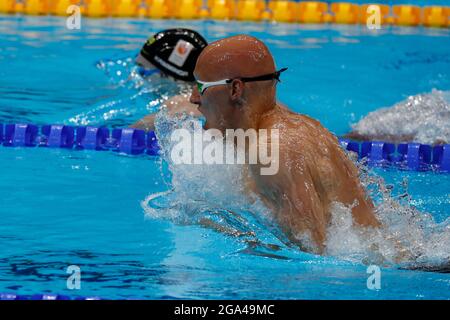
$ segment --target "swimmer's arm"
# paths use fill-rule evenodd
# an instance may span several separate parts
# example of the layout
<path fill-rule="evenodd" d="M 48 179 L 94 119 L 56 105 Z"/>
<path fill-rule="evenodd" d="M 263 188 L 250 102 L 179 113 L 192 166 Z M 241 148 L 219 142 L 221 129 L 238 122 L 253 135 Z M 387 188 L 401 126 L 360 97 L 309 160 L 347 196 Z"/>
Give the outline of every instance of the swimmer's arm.
<path fill-rule="evenodd" d="M 328 220 L 328 210 L 323 201 L 323 195 L 317 190 L 310 173 L 307 169 L 302 172 L 296 170 L 293 172 L 285 167 L 280 170 L 282 176 L 279 180 L 284 184 L 284 193 L 280 211 L 281 219 L 285 219 L 291 230 L 294 242 L 299 242 L 300 246 L 305 250 L 321 254 L 324 253 Z"/>
<path fill-rule="evenodd" d="M 169 99 L 163 103 L 163 107 L 167 108 L 168 114 L 172 116 L 178 116 L 183 114 L 187 114 L 196 117 L 200 117 L 201 113 L 198 111 L 197 106 L 189 102 L 189 95 L 178 95 Z M 155 119 L 155 114 L 151 114 L 146 116 L 130 126 L 132 128 L 139 129 L 147 131 L 151 131 L 155 129 L 154 125 Z"/>
<path fill-rule="evenodd" d="M 130 128 L 138 129 L 146 131 L 154 131 L 155 129 L 155 125 L 154 127 L 155 121 L 155 114 L 150 114 L 139 120 L 130 126 Z"/>

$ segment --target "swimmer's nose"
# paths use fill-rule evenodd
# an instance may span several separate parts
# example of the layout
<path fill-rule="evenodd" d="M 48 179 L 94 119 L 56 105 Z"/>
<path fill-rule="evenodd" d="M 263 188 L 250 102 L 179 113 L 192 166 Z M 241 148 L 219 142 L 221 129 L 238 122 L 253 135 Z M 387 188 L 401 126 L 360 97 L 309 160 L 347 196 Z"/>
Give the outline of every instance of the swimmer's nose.
<path fill-rule="evenodd" d="M 190 102 L 193 104 L 200 105 L 201 101 L 200 95 L 198 90 L 197 86 L 194 86 L 194 87 L 191 94 L 190 98 Z"/>

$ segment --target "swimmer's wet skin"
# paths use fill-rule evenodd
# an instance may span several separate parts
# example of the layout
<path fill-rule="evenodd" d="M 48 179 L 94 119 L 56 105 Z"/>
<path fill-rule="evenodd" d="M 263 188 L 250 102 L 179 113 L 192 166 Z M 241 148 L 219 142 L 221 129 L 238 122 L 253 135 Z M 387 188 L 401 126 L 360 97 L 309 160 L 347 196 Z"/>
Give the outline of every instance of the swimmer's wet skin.
<path fill-rule="evenodd" d="M 244 129 L 267 130 L 278 129 L 280 141 L 279 152 L 280 156 L 278 174 L 264 176 L 260 174 L 261 164 L 251 165 L 249 178 L 250 192 L 257 193 L 272 211 L 277 220 L 290 239 L 306 250 L 317 253 L 324 253 L 327 229 L 331 219 L 331 208 L 334 202 L 339 202 L 352 207 L 353 220 L 359 225 L 365 227 L 380 227 L 380 223 L 375 216 L 373 203 L 367 196 L 359 180 L 357 168 L 340 147 L 336 137 L 314 120 L 306 116 L 295 113 L 278 103 L 276 99 L 276 79 L 251 82 L 243 82 L 242 78 L 252 78 L 277 72 L 271 53 L 262 41 L 250 36 L 240 35 L 217 41 L 207 46 L 199 56 L 194 74 L 198 82 L 214 82 L 226 79 L 232 80 L 220 85 L 211 86 L 201 93 L 195 87 L 189 101 L 196 104 L 206 120 L 204 129 L 220 129 L 223 133 L 227 129 Z"/>

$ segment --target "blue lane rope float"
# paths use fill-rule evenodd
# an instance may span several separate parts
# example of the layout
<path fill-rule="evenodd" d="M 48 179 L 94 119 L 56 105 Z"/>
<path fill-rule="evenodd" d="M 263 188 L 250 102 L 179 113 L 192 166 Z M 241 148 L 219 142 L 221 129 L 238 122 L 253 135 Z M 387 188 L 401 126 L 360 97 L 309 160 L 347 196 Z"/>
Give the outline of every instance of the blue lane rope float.
<path fill-rule="evenodd" d="M 379 141 L 357 142 L 346 139 L 339 139 L 342 147 L 347 150 L 357 153 L 359 159 L 366 158 L 369 165 L 376 166 L 380 166 L 389 165 L 408 170 L 420 171 L 435 170 L 441 172 L 450 172 L 450 144 L 434 146 L 416 143 L 404 143 L 396 145 L 391 143 Z"/>
<path fill-rule="evenodd" d="M 95 150 L 109 150 L 134 155 L 145 154 L 153 156 L 159 155 L 160 148 L 154 131 L 147 132 L 134 128 L 110 129 L 103 127 L 80 126 L 76 127 L 61 125 L 47 125 L 39 126 L 31 124 L 0 124 L 0 145 L 7 147 L 40 147 Z M 372 166 L 393 166 L 407 170 L 422 171 L 433 170 L 441 172 L 450 172 L 450 144 L 434 146 L 416 143 L 405 143 L 396 145 L 391 143 L 379 141 L 356 142 L 345 139 L 339 139 L 341 146 L 346 150 L 358 153 L 358 159 L 367 159 L 367 163 Z"/>
<path fill-rule="evenodd" d="M 74 149 L 101 150 L 110 150 L 135 155 L 144 153 L 155 156 L 159 154 L 159 148 L 155 133 L 151 131 L 147 133 L 145 131 L 131 128 L 117 129 L 110 129 L 103 127 L 97 127 L 85 126 L 75 127 L 63 125 L 45 125 L 40 127 L 36 125 L 28 124 L 10 124 L 4 125 L 0 124 L 0 144 L 6 147 L 44 147 Z"/>

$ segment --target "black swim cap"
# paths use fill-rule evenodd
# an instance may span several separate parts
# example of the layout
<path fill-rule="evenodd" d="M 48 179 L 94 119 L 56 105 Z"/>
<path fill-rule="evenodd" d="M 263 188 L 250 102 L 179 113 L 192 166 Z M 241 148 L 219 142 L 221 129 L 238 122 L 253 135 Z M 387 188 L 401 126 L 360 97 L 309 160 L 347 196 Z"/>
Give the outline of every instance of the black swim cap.
<path fill-rule="evenodd" d="M 192 30 L 181 28 L 164 30 L 158 33 L 149 38 L 141 50 L 140 54 L 146 59 L 161 70 L 177 79 L 188 81 L 195 81 L 193 73 L 197 59 L 203 48 L 207 46 L 207 41 L 198 33 Z"/>

